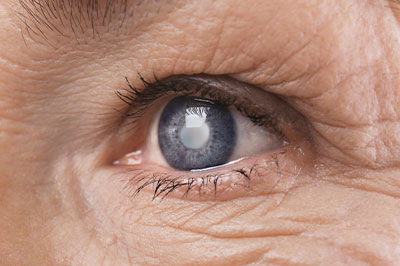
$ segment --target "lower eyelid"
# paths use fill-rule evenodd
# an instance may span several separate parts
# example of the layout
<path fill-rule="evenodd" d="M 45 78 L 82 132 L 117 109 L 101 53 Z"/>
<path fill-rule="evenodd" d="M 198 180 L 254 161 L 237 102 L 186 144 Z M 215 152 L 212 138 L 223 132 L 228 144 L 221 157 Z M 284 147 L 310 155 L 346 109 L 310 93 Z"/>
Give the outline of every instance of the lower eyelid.
<path fill-rule="evenodd" d="M 144 193 L 152 199 L 179 198 L 194 201 L 225 201 L 243 197 L 256 196 L 287 191 L 296 182 L 297 178 L 302 172 L 303 168 L 296 150 L 288 149 L 279 153 L 275 153 L 263 155 L 253 158 L 246 159 L 231 165 L 206 171 L 196 172 L 185 172 L 173 171 L 152 165 L 141 165 L 137 167 L 123 167 L 124 171 L 117 174 L 117 177 L 123 181 L 123 194 L 129 197 L 134 197 L 139 193 Z"/>

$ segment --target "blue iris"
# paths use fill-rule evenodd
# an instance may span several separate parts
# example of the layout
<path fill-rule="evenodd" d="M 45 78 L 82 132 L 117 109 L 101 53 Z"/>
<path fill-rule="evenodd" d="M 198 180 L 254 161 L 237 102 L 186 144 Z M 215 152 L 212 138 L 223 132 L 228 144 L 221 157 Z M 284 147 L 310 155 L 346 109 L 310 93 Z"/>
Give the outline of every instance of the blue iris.
<path fill-rule="evenodd" d="M 170 166 L 178 170 L 186 170 L 201 169 L 221 165 L 229 162 L 236 144 L 236 126 L 235 121 L 230 110 L 217 104 L 207 99 L 182 96 L 172 99 L 166 106 L 161 115 L 158 130 L 158 138 L 161 151 L 165 159 Z"/>

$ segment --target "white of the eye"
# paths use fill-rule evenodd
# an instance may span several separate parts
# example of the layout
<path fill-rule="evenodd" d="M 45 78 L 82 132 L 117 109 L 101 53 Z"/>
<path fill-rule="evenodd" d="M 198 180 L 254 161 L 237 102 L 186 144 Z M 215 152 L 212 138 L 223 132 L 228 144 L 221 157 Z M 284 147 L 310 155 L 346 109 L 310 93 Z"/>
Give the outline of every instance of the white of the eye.
<path fill-rule="evenodd" d="M 272 134 L 264 127 L 256 125 L 248 118 L 237 112 L 234 112 L 234 116 L 236 121 L 237 127 L 237 141 L 232 158 L 233 160 L 238 158 L 247 157 L 254 155 L 260 154 L 278 149 L 282 146 L 282 142 L 276 135 Z"/>
<path fill-rule="evenodd" d="M 188 148 L 193 149 L 198 149 L 205 145 L 209 139 L 210 131 L 209 127 L 206 122 L 207 112 L 198 112 L 198 114 L 195 114 L 189 111 L 185 115 L 185 126 L 181 129 L 180 134 L 180 139 L 182 143 Z"/>

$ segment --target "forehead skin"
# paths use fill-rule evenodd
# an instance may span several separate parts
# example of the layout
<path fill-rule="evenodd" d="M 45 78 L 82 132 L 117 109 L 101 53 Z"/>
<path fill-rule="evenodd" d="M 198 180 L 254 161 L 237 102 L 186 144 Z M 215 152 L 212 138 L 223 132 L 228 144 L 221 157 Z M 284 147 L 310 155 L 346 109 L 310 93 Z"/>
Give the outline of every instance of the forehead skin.
<path fill-rule="evenodd" d="M 326 0 L 278 1 L 253 0 L 191 1 L 146 1 L 129 4 L 129 19 L 116 9 L 109 20 L 82 18 L 80 25 L 57 19 L 55 15 L 46 22 L 42 13 L 28 2 L 28 11 L 16 1 L 0 0 L 0 144 L 0 252 L 5 265 L 269 265 L 394 265 L 400 260 L 399 245 L 399 165 L 400 161 L 399 132 L 399 29 L 396 19 L 387 1 L 330 1 Z M 228 75 L 278 95 L 304 116 L 310 126 L 314 149 L 320 159 L 313 166 L 316 170 L 284 192 L 230 202 L 202 204 L 173 199 L 157 204 L 148 200 L 146 194 L 133 200 L 121 197 L 119 185 L 109 181 L 109 170 L 99 167 L 108 155 L 114 128 L 119 119 L 113 110 L 122 107 L 113 90 L 124 86 L 124 77 L 132 77 L 132 82 L 138 85 L 137 71 L 148 80 L 182 74 Z"/>

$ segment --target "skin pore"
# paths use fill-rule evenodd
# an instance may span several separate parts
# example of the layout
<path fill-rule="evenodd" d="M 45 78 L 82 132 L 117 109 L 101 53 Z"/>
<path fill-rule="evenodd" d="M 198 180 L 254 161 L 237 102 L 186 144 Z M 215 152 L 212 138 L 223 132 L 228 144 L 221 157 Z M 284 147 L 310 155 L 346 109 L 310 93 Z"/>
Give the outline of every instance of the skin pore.
<path fill-rule="evenodd" d="M 305 0 L 276 1 L 256 0 L 114 1 L 30 1 L 0 0 L 0 176 L 0 265 L 230 265 L 396 265 L 400 259 L 400 129 L 400 77 L 400 36 L 395 1 Z M 157 105 L 140 117 L 139 130 L 122 130 L 125 121 L 118 110 L 128 107 L 115 94 L 116 90 L 127 88 L 125 77 L 140 90 L 145 89 L 137 73 L 150 82 L 178 75 L 195 75 L 224 76 L 247 84 L 265 94 L 274 94 L 287 105 L 288 112 L 296 112 L 295 126 L 284 131 L 292 142 L 286 153 L 276 155 L 269 153 L 241 162 L 244 169 L 255 159 L 266 163 L 254 176 L 249 189 L 232 188 L 224 198 L 210 188 L 206 197 L 200 198 L 195 193 L 182 198 L 182 190 L 174 191 L 168 198 L 152 200 L 154 193 L 150 187 L 133 196 L 124 189 L 127 180 L 135 180 L 136 172 L 113 165 L 114 161 L 142 146 L 147 137 L 147 124 L 159 110 Z M 155 172 L 152 162 L 148 161 L 137 167 Z M 235 182 L 236 175 L 225 174 L 226 183 Z"/>

